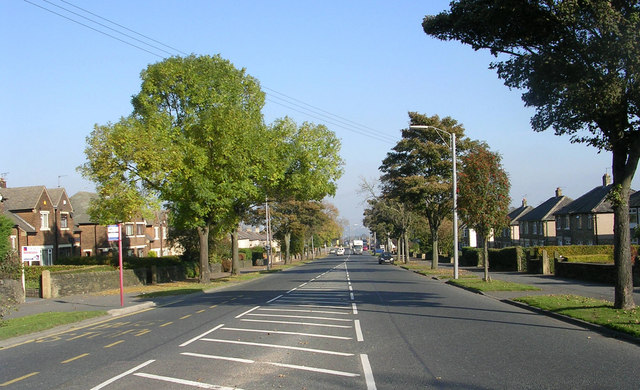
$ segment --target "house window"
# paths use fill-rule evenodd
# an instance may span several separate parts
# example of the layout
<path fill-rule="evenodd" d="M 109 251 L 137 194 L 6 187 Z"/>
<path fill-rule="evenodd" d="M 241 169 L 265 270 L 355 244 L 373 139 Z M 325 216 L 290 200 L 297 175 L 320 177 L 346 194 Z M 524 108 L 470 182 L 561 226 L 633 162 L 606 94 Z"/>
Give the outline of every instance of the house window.
<path fill-rule="evenodd" d="M 156 226 L 154 228 L 154 238 L 155 240 L 159 239 L 159 228 L 160 227 Z"/>
<path fill-rule="evenodd" d="M 593 228 L 593 215 L 588 215 L 587 222 L 588 229 L 592 230 Z"/>
<path fill-rule="evenodd" d="M 41 230 L 50 230 L 49 223 L 49 211 L 42 211 L 40 212 L 41 220 Z"/>
<path fill-rule="evenodd" d="M 17 249 L 17 236 L 12 235 L 10 238 L 11 247 L 13 250 Z"/>
<path fill-rule="evenodd" d="M 565 230 L 569 230 L 570 228 L 570 219 L 569 215 L 565 215 L 567 216 L 564 216 L 564 228 Z"/>
<path fill-rule="evenodd" d="M 577 215 L 576 218 L 576 228 L 578 229 L 582 229 L 583 227 L 581 221 L 580 215 Z"/>
<path fill-rule="evenodd" d="M 637 208 L 631 208 L 629 211 L 629 219 L 630 227 L 632 228 L 636 226 L 638 222 L 638 219 Z"/>
<path fill-rule="evenodd" d="M 537 222 L 533 222 L 533 234 L 536 235 L 538 234 L 538 226 Z"/>
<path fill-rule="evenodd" d="M 139 236 L 143 236 L 145 233 L 145 224 L 143 223 L 140 223 L 136 224 L 136 234 Z"/>
<path fill-rule="evenodd" d="M 68 229 L 68 219 L 69 215 L 66 213 L 61 213 L 60 218 L 60 227 L 63 229 Z"/>
<path fill-rule="evenodd" d="M 125 224 L 125 232 L 126 236 L 133 236 L 134 234 L 134 225 L 132 224 Z"/>

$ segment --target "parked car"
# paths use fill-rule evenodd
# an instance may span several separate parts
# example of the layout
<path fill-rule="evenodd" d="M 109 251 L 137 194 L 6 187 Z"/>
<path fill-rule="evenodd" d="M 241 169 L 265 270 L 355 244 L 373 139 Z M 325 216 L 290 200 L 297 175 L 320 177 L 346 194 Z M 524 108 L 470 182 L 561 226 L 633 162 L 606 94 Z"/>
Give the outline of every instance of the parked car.
<path fill-rule="evenodd" d="M 394 262 L 394 258 L 391 252 L 383 252 L 380 256 L 379 260 L 379 264 L 388 263 L 393 264 Z"/>
<path fill-rule="evenodd" d="M 336 251 L 336 255 L 341 256 L 345 254 L 345 249 L 343 248 L 338 248 Z"/>
<path fill-rule="evenodd" d="M 337 250 L 336 248 L 331 248 L 329 252 L 331 254 L 336 254 Z"/>

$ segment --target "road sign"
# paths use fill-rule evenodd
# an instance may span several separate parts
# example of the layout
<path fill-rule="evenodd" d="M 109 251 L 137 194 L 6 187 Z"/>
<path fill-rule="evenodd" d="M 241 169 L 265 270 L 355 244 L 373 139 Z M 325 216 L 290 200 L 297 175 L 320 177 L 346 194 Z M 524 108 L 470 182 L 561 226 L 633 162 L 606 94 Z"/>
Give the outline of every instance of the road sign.
<path fill-rule="evenodd" d="M 117 225 L 108 225 L 107 229 L 108 237 L 108 241 L 118 241 L 120 237 L 119 236 L 119 226 Z"/>

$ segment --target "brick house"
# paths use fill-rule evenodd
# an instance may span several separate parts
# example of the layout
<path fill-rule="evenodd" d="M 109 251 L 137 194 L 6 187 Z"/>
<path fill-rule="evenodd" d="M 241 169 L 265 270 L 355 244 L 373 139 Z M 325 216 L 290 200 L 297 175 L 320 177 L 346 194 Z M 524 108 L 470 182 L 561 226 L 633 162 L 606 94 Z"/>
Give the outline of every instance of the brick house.
<path fill-rule="evenodd" d="M 180 254 L 179 249 L 169 245 L 167 241 L 167 212 L 159 211 L 150 219 L 139 218 L 122 223 L 123 255 L 142 257 L 148 256 L 150 252 L 154 252 L 156 256 L 164 256 Z M 74 232 L 77 253 L 86 256 L 104 255 L 117 250 L 117 242 L 108 242 L 107 227 L 94 222 L 88 214 L 88 210 L 91 200 L 97 198 L 97 194 L 88 192 L 79 192 L 70 198 L 76 212 Z"/>
<path fill-rule="evenodd" d="M 2 213 L 15 223 L 9 237 L 12 250 L 20 251 L 22 247 L 28 246 L 36 248 L 41 251 L 39 264 L 48 265 L 54 264 L 57 257 L 71 256 L 74 243 L 74 238 L 71 228 L 73 224 L 73 209 L 65 190 L 61 188 L 49 189 L 43 186 L 34 186 L 7 188 L 5 180 L 0 180 L 0 194 L 3 199 Z"/>
<path fill-rule="evenodd" d="M 614 226 L 614 216 L 612 206 L 607 197 L 612 188 L 610 175 L 604 174 L 602 186 L 596 187 L 562 208 L 555 212 L 556 230 L 556 245 L 596 245 L 613 244 Z"/>
<path fill-rule="evenodd" d="M 639 221 L 638 217 L 640 213 L 640 191 L 637 191 L 630 196 L 629 203 L 629 223 L 631 232 L 631 236 L 630 234 L 632 244 L 637 244 L 640 242 L 640 238 L 636 236 L 636 230 L 638 226 Z"/>
<path fill-rule="evenodd" d="M 519 222 L 521 217 L 533 209 L 533 207 L 528 205 L 526 199 L 523 198 L 521 206 L 512 210 L 508 215 L 510 223 L 508 228 L 504 228 L 496 238 L 496 247 L 501 248 L 520 244 L 520 238 L 521 230 Z"/>
<path fill-rule="evenodd" d="M 556 221 L 554 213 L 571 203 L 573 200 L 563 195 L 561 189 L 557 187 L 554 198 L 553 196 L 541 204 L 520 217 L 519 221 L 520 227 L 520 245 L 526 247 L 533 246 L 556 245 Z"/>

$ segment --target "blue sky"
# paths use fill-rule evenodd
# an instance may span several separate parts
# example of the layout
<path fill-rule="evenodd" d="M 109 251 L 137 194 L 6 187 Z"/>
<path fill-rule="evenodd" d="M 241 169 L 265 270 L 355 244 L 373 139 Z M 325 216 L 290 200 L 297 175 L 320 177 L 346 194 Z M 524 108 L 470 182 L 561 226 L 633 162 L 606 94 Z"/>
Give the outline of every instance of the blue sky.
<path fill-rule="evenodd" d="M 557 186 L 574 199 L 600 184 L 603 173 L 610 173 L 611 155 L 580 144 L 570 144 L 568 137 L 556 137 L 551 130 L 541 133 L 532 132 L 529 121 L 534 111 L 523 106 L 519 91 L 507 89 L 488 66 L 494 57 L 454 42 L 442 42 L 426 36 L 421 28 L 422 17 L 448 9 L 448 0 L 400 1 L 165 1 L 5 0 L 0 3 L 0 33 L 4 57 L 0 64 L 0 171 L 10 187 L 34 185 L 64 186 L 69 194 L 94 190 L 93 184 L 83 179 L 75 169 L 84 162 L 85 139 L 95 124 L 114 122 L 131 112 L 130 97 L 139 91 L 141 70 L 167 56 L 187 54 L 219 54 L 258 79 L 268 95 L 264 113 L 266 123 L 287 115 L 299 122 L 308 121 L 327 124 L 342 140 L 341 154 L 347 164 L 336 197 L 330 200 L 356 232 L 361 224 L 364 198 L 356 192 L 363 177 L 372 180 L 379 176 L 378 167 L 408 124 L 407 111 L 453 117 L 465 126 L 467 137 L 484 141 L 503 156 L 503 164 L 511 179 L 512 205 L 519 205 L 524 196 L 534 207 L 553 195 Z M 155 46 L 151 47 L 74 15 L 56 6 L 64 7 Z M 141 50 L 64 18 L 71 18 L 147 50 Z M 74 5 L 155 40 L 149 40 L 82 11 Z M 62 17 L 39 7 L 45 7 L 66 17 Z M 637 178 L 632 187 L 639 188 Z"/>

